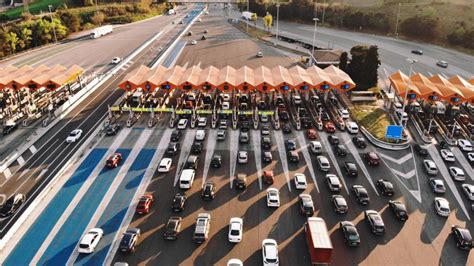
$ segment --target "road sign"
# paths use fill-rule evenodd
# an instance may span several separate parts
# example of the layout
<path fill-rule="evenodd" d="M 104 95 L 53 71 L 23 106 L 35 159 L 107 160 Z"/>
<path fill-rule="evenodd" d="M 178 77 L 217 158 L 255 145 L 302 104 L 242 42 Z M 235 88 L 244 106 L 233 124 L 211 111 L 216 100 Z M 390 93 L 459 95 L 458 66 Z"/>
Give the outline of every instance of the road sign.
<path fill-rule="evenodd" d="M 388 127 L 387 125 L 386 135 L 385 133 L 385 138 L 390 139 L 401 139 L 402 137 L 403 127 L 398 125 L 389 125 Z"/>

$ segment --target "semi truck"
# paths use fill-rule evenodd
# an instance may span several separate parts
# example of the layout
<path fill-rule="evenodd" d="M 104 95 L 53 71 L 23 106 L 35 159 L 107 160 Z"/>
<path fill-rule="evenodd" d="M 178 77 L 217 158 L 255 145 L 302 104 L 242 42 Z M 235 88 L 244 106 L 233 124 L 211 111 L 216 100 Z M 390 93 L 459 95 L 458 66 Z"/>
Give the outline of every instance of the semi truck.
<path fill-rule="evenodd" d="M 95 29 L 94 28 L 90 34 L 90 38 L 93 39 L 99 38 L 105 35 L 113 32 L 113 28 L 112 25 L 108 25 L 100 27 L 99 27 Z"/>
<path fill-rule="evenodd" d="M 332 250 L 333 248 L 329 234 L 327 228 L 325 221 L 321 218 L 317 217 L 309 217 L 304 225 L 304 229 L 308 246 L 310 256 L 312 265 L 321 264 L 329 264 L 331 261 Z"/>
<path fill-rule="evenodd" d="M 253 13 L 251 12 L 246 11 L 242 12 L 242 18 L 249 21 L 253 18 L 252 17 Z"/>

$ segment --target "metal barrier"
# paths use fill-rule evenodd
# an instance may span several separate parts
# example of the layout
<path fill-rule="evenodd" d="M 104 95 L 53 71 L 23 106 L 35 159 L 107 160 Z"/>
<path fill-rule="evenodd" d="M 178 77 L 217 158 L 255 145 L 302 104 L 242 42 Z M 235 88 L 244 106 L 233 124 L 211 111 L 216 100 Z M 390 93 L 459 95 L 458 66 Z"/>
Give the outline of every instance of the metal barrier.
<path fill-rule="evenodd" d="M 380 148 L 386 149 L 389 150 L 395 150 L 393 151 L 400 150 L 404 150 L 410 148 L 410 142 L 408 141 L 404 143 L 390 143 L 382 141 L 376 138 L 362 126 L 360 126 L 360 130 L 367 139 L 374 145 Z"/>

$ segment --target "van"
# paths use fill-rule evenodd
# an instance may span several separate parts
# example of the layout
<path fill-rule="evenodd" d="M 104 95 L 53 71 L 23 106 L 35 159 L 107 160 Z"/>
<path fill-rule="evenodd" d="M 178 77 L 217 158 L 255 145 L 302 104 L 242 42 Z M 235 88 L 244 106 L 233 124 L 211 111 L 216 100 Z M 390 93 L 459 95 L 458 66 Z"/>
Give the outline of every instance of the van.
<path fill-rule="evenodd" d="M 185 164 L 185 169 L 192 169 L 197 170 L 199 162 L 199 157 L 195 155 L 190 155 L 187 160 Z"/>
<path fill-rule="evenodd" d="M 181 173 L 179 180 L 179 185 L 180 189 L 190 189 L 192 186 L 195 176 L 195 170 L 191 169 L 184 169 Z"/>

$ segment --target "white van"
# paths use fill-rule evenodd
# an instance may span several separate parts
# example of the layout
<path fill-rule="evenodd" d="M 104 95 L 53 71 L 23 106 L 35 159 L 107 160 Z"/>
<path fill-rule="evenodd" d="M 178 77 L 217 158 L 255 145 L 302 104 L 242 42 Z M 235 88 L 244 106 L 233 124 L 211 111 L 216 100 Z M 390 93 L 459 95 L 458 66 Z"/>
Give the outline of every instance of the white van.
<path fill-rule="evenodd" d="M 347 131 L 352 134 L 357 134 L 359 131 L 358 125 L 354 122 L 347 122 L 346 125 Z"/>
<path fill-rule="evenodd" d="M 179 181 L 179 185 L 180 189 L 190 189 L 192 186 L 195 176 L 195 170 L 191 169 L 184 169 L 181 173 Z"/>

